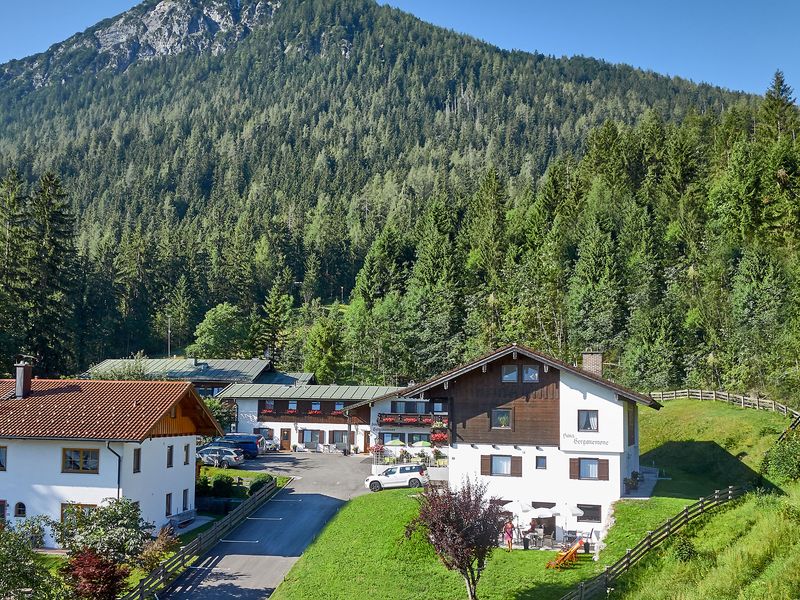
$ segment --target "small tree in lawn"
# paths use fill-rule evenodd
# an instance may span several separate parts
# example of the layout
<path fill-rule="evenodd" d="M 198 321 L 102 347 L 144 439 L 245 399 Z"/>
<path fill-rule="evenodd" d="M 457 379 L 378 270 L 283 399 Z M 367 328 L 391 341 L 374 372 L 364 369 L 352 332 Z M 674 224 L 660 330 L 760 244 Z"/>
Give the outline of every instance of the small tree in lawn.
<path fill-rule="evenodd" d="M 497 545 L 497 540 L 504 521 L 501 507 L 486 496 L 486 485 L 466 479 L 458 490 L 428 487 L 420 498 L 420 514 L 406 527 L 406 537 L 410 537 L 416 530 L 422 528 L 439 558 L 447 569 L 458 571 L 464 579 L 469 600 L 477 600 L 477 586 L 488 555 Z"/>
<path fill-rule="evenodd" d="M 60 570 L 77 598 L 89 600 L 115 600 L 127 587 L 126 579 L 130 572 L 128 567 L 118 564 L 90 549 L 86 548 L 73 554 L 67 564 Z"/>

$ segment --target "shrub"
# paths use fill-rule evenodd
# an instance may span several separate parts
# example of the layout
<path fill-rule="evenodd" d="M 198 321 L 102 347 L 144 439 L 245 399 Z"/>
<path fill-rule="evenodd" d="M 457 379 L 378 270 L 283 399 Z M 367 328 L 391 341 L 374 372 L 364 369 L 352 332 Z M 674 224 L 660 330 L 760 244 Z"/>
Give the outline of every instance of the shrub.
<path fill-rule="evenodd" d="M 779 442 L 775 443 L 768 452 L 766 458 L 766 471 L 775 481 L 784 482 L 800 479 L 800 434 L 795 431 Z"/>
<path fill-rule="evenodd" d="M 268 474 L 260 474 L 255 477 L 252 480 L 249 487 L 249 494 L 251 496 L 266 485 L 273 480 L 272 476 Z"/>
<path fill-rule="evenodd" d="M 233 493 L 233 478 L 230 476 L 222 474 L 216 474 L 211 481 L 211 485 L 214 497 L 231 497 Z"/>
<path fill-rule="evenodd" d="M 681 532 L 675 535 L 672 549 L 676 559 L 681 562 L 685 563 L 690 561 L 697 557 L 698 553 L 693 542 L 685 533 Z"/>
<path fill-rule="evenodd" d="M 152 571 L 158 567 L 160 563 L 168 554 L 176 551 L 180 545 L 179 541 L 174 535 L 171 527 L 164 527 L 159 532 L 158 536 L 147 542 L 142 552 L 138 558 L 138 562 L 142 569 L 148 572 Z"/>
<path fill-rule="evenodd" d="M 196 487 L 196 497 L 206 497 L 211 495 L 211 484 L 208 476 L 203 475 L 197 480 Z"/>
<path fill-rule="evenodd" d="M 123 565 L 119 565 L 90 549 L 85 549 L 73 555 L 62 570 L 62 574 L 77 598 L 89 600 L 115 600 L 126 587 L 126 579 L 129 574 L 129 569 Z"/>

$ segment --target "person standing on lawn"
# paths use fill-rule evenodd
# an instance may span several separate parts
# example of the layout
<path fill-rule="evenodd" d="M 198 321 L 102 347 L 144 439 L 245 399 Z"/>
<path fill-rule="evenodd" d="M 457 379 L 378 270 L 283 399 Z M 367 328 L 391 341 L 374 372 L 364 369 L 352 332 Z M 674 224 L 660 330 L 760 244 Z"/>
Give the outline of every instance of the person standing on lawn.
<path fill-rule="evenodd" d="M 512 520 L 509 518 L 506 522 L 503 529 L 504 540 L 507 546 L 507 550 L 509 553 L 512 549 L 513 535 L 513 530 L 514 528 Z"/>

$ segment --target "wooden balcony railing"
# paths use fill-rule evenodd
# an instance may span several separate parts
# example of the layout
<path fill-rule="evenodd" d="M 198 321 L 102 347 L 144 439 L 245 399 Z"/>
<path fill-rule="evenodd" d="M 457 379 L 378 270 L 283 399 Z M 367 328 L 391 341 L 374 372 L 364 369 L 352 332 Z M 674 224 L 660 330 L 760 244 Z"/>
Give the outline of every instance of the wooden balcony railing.
<path fill-rule="evenodd" d="M 378 413 L 378 426 L 385 426 L 425 427 L 430 428 L 437 424 L 443 424 L 446 428 L 448 421 L 448 417 L 431 413 L 423 414 L 391 413 Z"/>

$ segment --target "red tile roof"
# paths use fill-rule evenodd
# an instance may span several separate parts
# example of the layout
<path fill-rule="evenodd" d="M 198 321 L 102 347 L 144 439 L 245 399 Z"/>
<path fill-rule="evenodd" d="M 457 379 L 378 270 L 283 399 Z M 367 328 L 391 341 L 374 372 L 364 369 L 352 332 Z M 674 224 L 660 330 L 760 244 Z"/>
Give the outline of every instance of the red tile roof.
<path fill-rule="evenodd" d="M 22 400 L 15 397 L 15 380 L 0 380 L 0 437 L 130 441 L 141 441 L 147 438 L 153 428 L 170 409 L 189 394 L 200 406 L 214 428 L 218 427 L 188 382 L 70 380 L 32 379 L 31 394 Z"/>

